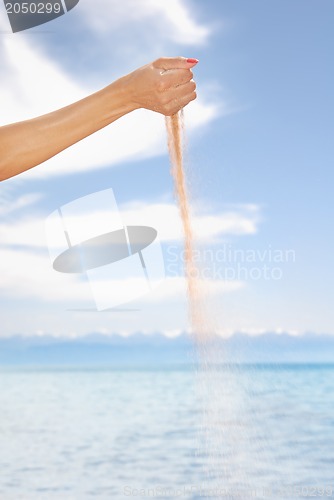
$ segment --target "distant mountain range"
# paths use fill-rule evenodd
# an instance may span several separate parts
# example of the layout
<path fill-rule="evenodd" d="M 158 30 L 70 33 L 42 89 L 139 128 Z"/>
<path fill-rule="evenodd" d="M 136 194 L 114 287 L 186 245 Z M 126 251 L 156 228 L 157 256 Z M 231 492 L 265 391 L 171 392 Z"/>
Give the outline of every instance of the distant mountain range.
<path fill-rule="evenodd" d="M 192 338 L 185 333 L 174 338 L 168 338 L 160 333 L 148 335 L 139 333 L 126 337 L 114 334 L 109 336 L 93 334 L 81 338 L 67 339 L 48 336 L 34 337 L 18 336 L 0 339 L 0 366 L 62 366 L 66 365 L 81 366 L 147 367 L 193 365 L 198 351 Z M 241 333 L 237 333 L 225 340 L 216 338 L 212 351 L 216 353 L 215 362 L 242 363 L 334 363 L 334 336 L 308 333 L 300 336 L 294 336 L 287 334 L 266 333 L 258 336 L 252 336 Z"/>

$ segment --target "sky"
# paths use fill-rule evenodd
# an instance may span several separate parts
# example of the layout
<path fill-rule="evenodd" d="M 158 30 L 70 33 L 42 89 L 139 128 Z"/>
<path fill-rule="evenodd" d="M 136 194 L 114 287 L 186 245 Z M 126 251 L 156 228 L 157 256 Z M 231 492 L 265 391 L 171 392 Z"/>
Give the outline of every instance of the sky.
<path fill-rule="evenodd" d="M 308 332 L 334 334 L 333 289 L 333 268 L 334 238 L 332 224 L 334 78 L 332 61 L 334 8 L 333 1 L 282 0 L 275 2 L 240 0 L 234 3 L 221 0 L 123 0 L 81 0 L 72 11 L 47 24 L 16 34 L 11 33 L 4 6 L 0 3 L 0 125 L 37 116 L 68 104 L 104 87 L 125 74 L 161 56 L 197 57 L 200 61 L 194 70 L 199 98 L 185 109 L 186 147 L 186 168 L 201 276 L 206 279 L 211 317 L 219 334 L 226 336 L 238 331 L 254 335 L 268 331 L 298 335 Z M 139 109 L 32 170 L 0 184 L 0 336 L 33 335 L 81 336 L 92 332 L 123 334 L 162 332 L 170 337 L 189 330 L 184 277 L 182 270 L 182 233 L 170 171 L 163 115 Z M 92 298 L 86 277 L 55 272 L 49 256 L 45 222 L 49 215 L 76 199 L 111 188 L 124 224 L 150 226 L 156 229 L 163 253 L 166 276 L 154 290 L 111 311 L 92 311 Z M 91 212 L 90 225 L 108 217 L 108 208 Z M 86 214 L 77 212 L 75 222 L 80 228 L 88 224 Z M 130 289 L 135 286 L 134 276 L 122 284 Z"/>

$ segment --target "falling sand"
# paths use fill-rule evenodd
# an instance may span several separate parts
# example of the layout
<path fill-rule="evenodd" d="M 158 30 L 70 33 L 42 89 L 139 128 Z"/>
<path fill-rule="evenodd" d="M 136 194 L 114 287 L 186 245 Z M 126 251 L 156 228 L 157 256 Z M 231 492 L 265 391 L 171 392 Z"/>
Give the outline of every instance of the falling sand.
<path fill-rule="evenodd" d="M 199 274 L 194 257 L 194 235 L 191 218 L 190 205 L 183 162 L 183 142 L 184 130 L 183 113 L 182 109 L 179 113 L 166 118 L 166 124 L 168 139 L 168 145 L 175 188 L 175 192 L 178 204 L 183 229 L 185 257 L 185 275 L 187 286 L 187 290 L 190 320 L 192 332 L 196 341 L 201 342 L 206 340 L 207 331 L 203 308 L 203 296 L 200 284 Z"/>
<path fill-rule="evenodd" d="M 248 442 L 245 432 L 245 426 L 239 416 L 244 414 L 242 409 L 245 399 L 239 397 L 240 392 L 238 386 L 239 376 L 235 377 L 233 370 L 219 368 L 225 358 L 224 345 L 217 334 L 217 325 L 214 325 L 214 314 L 209 313 L 207 301 L 207 283 L 201 279 L 200 267 L 195 259 L 195 241 L 192 223 L 190 202 L 184 167 L 184 155 L 183 140 L 184 134 L 183 115 L 182 110 L 180 113 L 166 118 L 166 124 L 171 165 L 171 171 L 174 181 L 176 197 L 182 223 L 184 240 L 185 262 L 184 270 L 187 286 L 187 293 L 190 325 L 195 349 L 195 356 L 198 362 L 197 383 L 202 416 L 202 421 L 198 445 L 199 455 L 207 455 L 208 461 L 205 470 L 210 485 L 213 478 L 221 485 L 229 477 L 238 477 L 239 483 L 243 484 L 242 470 L 238 469 L 242 463 L 243 443 Z"/>

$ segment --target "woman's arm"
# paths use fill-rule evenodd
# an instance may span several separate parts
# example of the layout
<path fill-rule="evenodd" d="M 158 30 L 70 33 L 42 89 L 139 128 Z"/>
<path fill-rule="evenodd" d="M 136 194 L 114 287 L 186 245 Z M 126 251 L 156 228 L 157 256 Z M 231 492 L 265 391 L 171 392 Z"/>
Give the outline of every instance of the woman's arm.
<path fill-rule="evenodd" d="M 174 114 L 196 97 L 195 86 L 191 69 L 198 61 L 179 57 L 177 58 L 161 58 L 123 77 L 101 90 L 75 103 L 53 112 L 33 119 L 0 127 L 0 180 L 10 178 L 43 162 L 77 142 L 106 126 L 135 109 L 144 108 L 167 115 Z"/>

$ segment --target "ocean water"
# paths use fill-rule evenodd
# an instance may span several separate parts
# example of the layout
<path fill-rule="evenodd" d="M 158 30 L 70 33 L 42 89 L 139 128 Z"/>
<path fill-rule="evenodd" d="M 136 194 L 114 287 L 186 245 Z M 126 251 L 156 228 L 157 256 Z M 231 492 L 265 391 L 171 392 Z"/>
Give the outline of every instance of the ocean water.
<path fill-rule="evenodd" d="M 181 498 L 188 499 L 211 498 L 334 498 L 334 366 L 326 365 L 260 365 L 217 369 L 209 373 L 191 368 L 131 369 L 0 369 L 0 500 L 47 500 L 52 499 L 67 500 L 141 498 Z"/>

